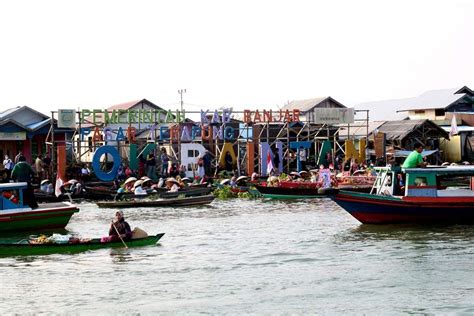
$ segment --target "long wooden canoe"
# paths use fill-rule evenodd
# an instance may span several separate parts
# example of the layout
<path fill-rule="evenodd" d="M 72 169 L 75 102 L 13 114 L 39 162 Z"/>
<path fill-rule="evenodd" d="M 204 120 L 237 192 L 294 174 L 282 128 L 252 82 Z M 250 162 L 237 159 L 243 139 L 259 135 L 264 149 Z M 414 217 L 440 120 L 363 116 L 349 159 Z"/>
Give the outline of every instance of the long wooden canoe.
<path fill-rule="evenodd" d="M 190 206 L 210 204 L 215 198 L 213 195 L 206 195 L 202 196 L 191 197 L 177 198 L 169 198 L 163 199 L 149 200 L 145 197 L 132 200 L 122 201 L 111 201 L 97 202 L 96 204 L 101 208 L 126 208 L 149 207 L 169 207 Z"/>
<path fill-rule="evenodd" d="M 63 243 L 65 244 L 57 243 L 38 244 L 22 243 L 0 243 L 0 256 L 4 257 L 7 256 L 19 256 L 40 255 L 44 255 L 62 253 L 75 253 L 106 248 L 123 248 L 124 246 L 121 241 L 115 242 L 100 242 L 100 238 L 96 238 L 84 243 Z M 164 232 L 156 235 L 138 239 L 133 239 L 125 241 L 128 247 L 138 247 L 156 244 L 163 236 Z"/>

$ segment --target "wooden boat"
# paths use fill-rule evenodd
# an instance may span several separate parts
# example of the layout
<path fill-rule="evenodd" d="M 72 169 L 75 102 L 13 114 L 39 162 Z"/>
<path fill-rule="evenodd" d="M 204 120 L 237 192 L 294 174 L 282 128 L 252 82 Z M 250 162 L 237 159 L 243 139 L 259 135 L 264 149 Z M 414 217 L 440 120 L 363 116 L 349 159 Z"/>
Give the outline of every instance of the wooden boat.
<path fill-rule="evenodd" d="M 169 207 L 190 206 L 210 204 L 215 198 L 213 195 L 206 195 L 204 196 L 189 197 L 177 198 L 171 198 L 150 200 L 146 198 L 148 197 L 138 198 L 138 197 L 133 200 L 119 201 L 111 201 L 97 202 L 97 205 L 101 208 L 127 208 L 150 207 Z"/>
<path fill-rule="evenodd" d="M 132 199 L 135 197 L 133 193 L 123 193 L 119 194 L 114 190 L 104 187 L 86 187 L 87 195 L 87 200 L 98 201 L 119 200 L 123 200 Z M 165 188 L 156 188 L 155 190 L 159 192 L 149 194 L 149 196 L 153 196 L 155 198 L 176 198 L 181 195 L 187 197 L 207 195 L 211 192 L 212 188 L 208 187 L 186 187 L 176 192 L 169 192 L 169 190 Z"/>
<path fill-rule="evenodd" d="M 209 195 L 211 192 L 212 188 L 210 187 L 193 187 L 189 186 L 191 187 L 186 187 L 176 192 L 164 191 L 166 192 L 161 192 L 157 195 L 161 198 L 176 198 L 181 195 L 183 195 L 186 197 L 193 197 L 198 196 Z"/>
<path fill-rule="evenodd" d="M 372 188 L 376 178 L 376 176 L 370 176 L 366 175 L 365 171 L 359 175 L 355 175 L 351 176 L 350 175 L 342 174 L 336 176 L 337 182 L 337 188 L 340 190 L 352 191 L 368 193 L 370 192 Z"/>
<path fill-rule="evenodd" d="M 75 213 L 80 211 L 74 204 L 65 202 L 49 203 L 39 204 L 39 208 L 33 209 L 28 206 L 23 204 L 23 192 L 27 187 L 27 183 L 22 182 L 20 183 L 10 183 L 0 184 L 0 233 L 4 232 L 13 231 L 42 230 L 56 228 L 64 228 L 68 223 L 71 217 Z M 14 197 L 12 200 L 12 193 Z"/>
<path fill-rule="evenodd" d="M 337 189 L 332 188 L 324 189 L 318 187 L 316 183 L 292 182 L 280 182 L 280 186 L 255 185 L 255 188 L 261 193 L 263 197 L 267 198 L 282 199 L 293 199 L 316 198 L 327 197 L 328 195 L 337 193 Z"/>
<path fill-rule="evenodd" d="M 345 191 L 341 191 L 333 197 L 335 202 L 363 224 L 421 223 L 450 223 L 469 224 L 474 223 L 474 167 L 456 166 L 457 167 L 417 168 L 406 169 L 394 168 L 377 168 L 379 172 L 371 194 Z M 449 183 L 449 178 L 462 176 L 470 179 L 470 188 L 454 187 L 445 184 Z M 404 173 L 406 178 L 405 184 L 402 188 L 397 180 Z"/>
<path fill-rule="evenodd" d="M 55 243 L 35 244 L 27 243 L 29 241 L 17 243 L 0 243 L 0 256 L 17 256 L 40 255 L 44 255 L 62 253 L 76 253 L 93 250 L 108 248 L 123 248 L 124 246 L 120 240 L 115 242 L 101 242 L 99 237 L 86 242 L 70 243 Z M 125 240 L 127 247 L 138 247 L 157 244 L 156 243 L 163 237 L 164 233 L 161 233 L 154 236 L 150 236 L 138 239 Z"/>

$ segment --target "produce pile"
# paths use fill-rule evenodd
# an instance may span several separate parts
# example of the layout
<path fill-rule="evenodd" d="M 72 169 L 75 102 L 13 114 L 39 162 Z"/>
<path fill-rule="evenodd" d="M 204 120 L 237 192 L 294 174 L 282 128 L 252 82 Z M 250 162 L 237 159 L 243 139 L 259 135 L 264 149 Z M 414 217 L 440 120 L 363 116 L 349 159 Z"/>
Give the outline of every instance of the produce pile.
<path fill-rule="evenodd" d="M 49 237 L 45 235 L 41 235 L 37 237 L 30 238 L 28 241 L 29 244 L 67 244 L 82 243 L 86 243 L 91 241 L 91 239 L 87 238 L 79 238 L 69 235 L 53 234 L 53 235 Z"/>

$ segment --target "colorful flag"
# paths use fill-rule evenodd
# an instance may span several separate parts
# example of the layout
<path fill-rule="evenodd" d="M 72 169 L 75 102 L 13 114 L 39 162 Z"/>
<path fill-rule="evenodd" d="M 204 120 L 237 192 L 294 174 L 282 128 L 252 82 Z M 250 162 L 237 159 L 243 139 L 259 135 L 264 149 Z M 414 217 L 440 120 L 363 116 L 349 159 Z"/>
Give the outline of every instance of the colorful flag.
<path fill-rule="evenodd" d="M 61 189 L 62 185 L 63 187 L 64 182 L 60 177 L 58 172 L 58 174 L 56 179 L 55 190 L 55 195 L 58 197 L 62 194 Z"/>
<path fill-rule="evenodd" d="M 267 156 L 267 174 L 270 175 L 273 169 L 274 169 L 273 164 L 271 157 L 270 151 L 268 151 Z"/>
<path fill-rule="evenodd" d="M 451 122 L 450 136 L 453 136 L 458 134 L 458 128 L 457 126 L 455 114 L 453 113 L 452 119 Z"/>

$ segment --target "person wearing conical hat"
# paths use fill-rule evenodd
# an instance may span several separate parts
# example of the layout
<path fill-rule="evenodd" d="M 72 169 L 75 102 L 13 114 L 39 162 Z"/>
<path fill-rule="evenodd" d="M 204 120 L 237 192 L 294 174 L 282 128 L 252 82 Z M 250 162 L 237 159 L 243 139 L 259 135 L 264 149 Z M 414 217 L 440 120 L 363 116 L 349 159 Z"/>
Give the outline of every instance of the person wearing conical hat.
<path fill-rule="evenodd" d="M 134 183 L 133 188 L 134 195 L 147 195 L 147 191 L 142 187 L 143 180 L 138 180 Z"/>
<path fill-rule="evenodd" d="M 137 178 L 133 177 L 129 177 L 124 183 L 121 188 L 123 192 L 132 192 L 133 190 L 133 186 L 134 184 L 137 180 Z"/>
<path fill-rule="evenodd" d="M 178 192 L 179 190 L 179 182 L 175 179 L 171 177 L 166 179 L 165 184 L 169 191 L 170 192 Z"/>
<path fill-rule="evenodd" d="M 139 179 L 142 180 L 142 186 L 143 188 L 151 186 L 151 178 L 147 177 L 148 176 L 144 176 Z"/>

